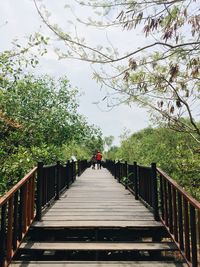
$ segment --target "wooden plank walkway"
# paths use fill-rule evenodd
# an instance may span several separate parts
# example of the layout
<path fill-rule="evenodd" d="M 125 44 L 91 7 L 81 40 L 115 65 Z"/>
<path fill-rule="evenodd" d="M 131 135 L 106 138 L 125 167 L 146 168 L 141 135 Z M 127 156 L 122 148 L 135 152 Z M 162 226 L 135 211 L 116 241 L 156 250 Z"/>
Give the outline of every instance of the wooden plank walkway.
<path fill-rule="evenodd" d="M 67 191 L 62 196 L 53 206 L 46 210 L 41 222 L 35 222 L 32 226 L 47 227 L 115 227 L 151 227 L 162 226 L 160 222 L 155 222 L 151 212 L 139 201 L 134 199 L 134 196 L 112 177 L 110 173 L 105 169 L 97 170 L 87 169 Z"/>
<path fill-rule="evenodd" d="M 94 170 L 90 168 L 85 171 L 58 200 L 43 213 L 42 220 L 38 222 L 36 220 L 32 225 L 32 229 L 33 233 L 21 244 L 19 254 L 12 263 L 11 267 L 61 266 L 72 267 L 102 267 L 106 266 L 115 267 L 135 266 L 142 267 L 173 267 L 177 266 L 182 267 L 186 267 L 182 260 L 178 261 L 174 260 L 174 253 L 177 249 L 176 245 L 163 234 L 164 226 L 159 222 L 155 221 L 152 213 L 126 189 L 122 184 L 118 183 L 106 169 Z"/>
<path fill-rule="evenodd" d="M 33 242 L 29 242 L 27 243 L 22 243 L 21 249 L 22 248 L 26 249 L 39 250 L 71 250 L 73 247 L 73 250 L 80 250 L 78 251 L 87 250 L 110 250 L 108 251 L 117 250 L 128 250 L 128 251 L 132 250 L 136 251 L 147 250 L 157 250 L 155 251 L 162 250 L 169 251 L 173 250 L 177 250 L 176 245 L 170 242 L 168 244 L 167 242 L 163 243 L 155 243 L 154 241 L 153 245 L 151 242 L 142 243 L 134 242 L 136 243 L 130 242 L 125 242 L 127 243 L 119 242 L 105 242 L 107 243 L 93 242 L 90 243 L 86 242 L 71 243 L 61 242 L 52 242 L 45 243 Z"/>
<path fill-rule="evenodd" d="M 186 264 L 180 263 L 164 262 L 156 261 L 150 262 L 130 261 L 123 261 L 113 262 L 109 261 L 103 262 L 105 261 L 98 262 L 94 262 L 88 261 L 82 262 L 66 261 L 68 262 L 63 261 L 59 262 L 53 261 L 55 262 L 49 261 L 35 261 L 37 262 L 32 262 L 20 263 L 16 262 L 11 264 L 10 267 L 47 267 L 51 266 L 58 267 L 188 267 L 188 265 Z"/>

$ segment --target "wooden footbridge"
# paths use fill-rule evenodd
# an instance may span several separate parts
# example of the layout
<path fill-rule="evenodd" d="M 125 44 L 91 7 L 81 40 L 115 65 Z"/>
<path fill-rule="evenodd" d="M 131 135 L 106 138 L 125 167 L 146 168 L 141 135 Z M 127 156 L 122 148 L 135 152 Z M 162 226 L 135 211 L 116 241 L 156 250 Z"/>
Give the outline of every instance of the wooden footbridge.
<path fill-rule="evenodd" d="M 135 163 L 131 164 L 107 161 L 101 170 L 92 170 L 86 161 L 68 162 L 63 166 L 58 161 L 56 165 L 45 166 L 41 163 L 26 176 L 4 196 L 0 200 L 1 215 L 0 228 L 0 267 L 23 267 L 28 266 L 33 267 L 40 266 L 45 267 L 49 266 L 64 267 L 127 267 L 132 266 L 145 267 L 200 266 L 200 203 L 190 196 L 169 177 L 154 164 L 150 167 L 139 166 Z"/>

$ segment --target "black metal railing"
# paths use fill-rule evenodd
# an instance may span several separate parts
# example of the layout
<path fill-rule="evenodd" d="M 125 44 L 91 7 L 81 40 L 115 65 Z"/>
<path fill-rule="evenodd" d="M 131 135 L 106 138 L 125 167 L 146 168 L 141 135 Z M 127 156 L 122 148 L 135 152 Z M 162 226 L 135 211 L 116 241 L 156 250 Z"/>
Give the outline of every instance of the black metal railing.
<path fill-rule="evenodd" d="M 78 162 L 68 161 L 64 166 L 58 162 L 54 165 L 45 165 L 41 162 L 39 162 L 37 167 L 34 168 L 10 190 L 6 194 L 0 198 L 0 267 L 7 267 L 10 263 L 31 224 L 34 219 L 39 220 L 41 219 L 42 211 L 50 202 L 56 199 L 59 199 L 61 192 L 70 186 L 75 180 L 77 175 L 80 176 L 82 173 L 88 166 L 87 160 L 77 161 Z"/>
<path fill-rule="evenodd" d="M 81 161 L 69 161 L 65 164 L 61 164 L 59 160 L 56 165 L 45 165 L 41 162 L 38 163 L 37 187 L 36 206 L 36 220 L 41 220 L 42 210 L 53 201 L 60 199 L 60 194 L 72 184 L 75 180 L 77 175 L 80 176 L 85 169 L 88 167 L 86 159 Z"/>
<path fill-rule="evenodd" d="M 151 184 L 152 180 L 151 173 L 151 168 L 149 167 L 142 166 L 138 166 L 138 170 L 137 168 L 138 174 L 138 193 L 140 197 L 144 202 L 148 203 L 151 208 L 152 206 L 152 188 Z"/>
<path fill-rule="evenodd" d="M 194 267 L 200 266 L 200 203 L 192 197 L 171 178 L 160 169 L 156 167 L 156 163 L 152 163 L 150 167 L 140 166 L 135 162 L 132 164 L 123 163 L 119 161 L 115 162 L 107 159 L 105 166 L 113 176 L 134 194 L 136 199 L 140 199 L 153 212 L 155 221 L 161 220 L 179 249 L 189 266 Z"/>
<path fill-rule="evenodd" d="M 151 167 L 139 166 L 135 161 L 133 164 L 129 164 L 126 162 L 122 162 L 118 161 L 116 162 L 110 161 L 106 161 L 106 166 L 112 174 L 119 182 L 124 184 L 124 186 L 133 192 L 135 196 L 135 199 L 140 199 L 147 206 L 151 209 L 154 214 L 155 220 L 159 220 L 158 211 L 158 204 L 157 189 L 156 168 L 156 164 L 152 163 Z"/>

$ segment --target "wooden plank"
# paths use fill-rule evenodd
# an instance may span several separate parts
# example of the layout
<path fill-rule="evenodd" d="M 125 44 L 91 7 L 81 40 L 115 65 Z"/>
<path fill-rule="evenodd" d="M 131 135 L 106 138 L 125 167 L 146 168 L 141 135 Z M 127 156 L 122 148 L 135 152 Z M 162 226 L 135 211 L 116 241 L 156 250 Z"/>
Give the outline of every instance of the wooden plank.
<path fill-rule="evenodd" d="M 108 198 L 112 198 L 112 197 L 117 199 L 118 198 L 122 199 L 126 197 L 130 197 L 132 196 L 131 192 L 130 194 L 126 194 L 127 191 L 124 190 L 124 188 L 122 188 L 119 190 L 115 190 L 115 188 L 113 184 L 109 185 L 113 187 L 112 191 L 107 191 L 106 188 L 101 188 L 101 190 L 104 189 L 104 191 L 103 192 L 99 191 L 93 191 L 95 190 L 91 191 L 93 192 L 84 190 L 81 191 L 80 189 L 76 188 L 76 190 L 74 190 L 66 191 L 65 194 L 62 195 L 61 198 L 64 197 L 75 197 L 73 198 L 79 197 L 77 198 L 83 197 L 87 197 L 88 193 L 89 194 L 92 196 L 96 195 L 99 196 L 101 195 L 101 193 L 108 197 Z M 94 190 L 94 186 L 91 184 L 90 183 L 90 187 L 88 183 L 88 189 L 90 190 L 92 187 Z M 118 197 L 117 193 L 121 193 L 120 194 Z M 77 193 L 79 192 L 80 194 Z"/>
<path fill-rule="evenodd" d="M 97 210 L 91 207 L 92 208 L 87 207 L 83 209 L 79 208 L 75 209 L 68 207 L 66 208 L 54 208 L 46 209 L 45 211 L 49 213 L 54 213 L 59 212 L 57 213 L 64 212 L 85 212 L 83 213 L 92 212 L 125 212 L 136 213 L 144 214 L 146 213 L 150 214 L 150 213 L 145 207 L 143 208 L 134 209 L 126 208 L 110 208 L 112 207 L 104 208 L 100 208 Z"/>
<path fill-rule="evenodd" d="M 109 215 L 114 216 L 112 215 L 127 216 L 125 215 L 134 216 L 142 216 L 143 213 L 143 216 L 149 216 L 153 218 L 153 215 L 149 212 L 145 212 L 141 213 L 141 211 L 136 212 L 126 211 L 120 210 L 122 211 L 115 211 L 107 210 L 103 211 L 93 210 L 78 210 L 80 211 L 74 210 L 69 211 L 61 210 L 55 210 L 51 211 L 48 211 L 47 215 L 50 216 L 62 216 L 73 215 L 77 215 L 81 216 L 82 215 L 89 216 L 93 215 L 98 216 L 102 215 L 103 216 Z M 45 215 L 45 213 L 43 217 L 44 219 Z"/>
<path fill-rule="evenodd" d="M 106 261 L 108 262 L 102 261 L 97 261 L 99 262 L 91 261 L 83 261 L 85 262 L 77 261 L 59 261 L 61 262 L 55 261 L 31 261 L 25 262 L 15 261 L 9 266 L 12 267 L 47 267 L 51 266 L 58 267 L 133 267 L 131 266 L 138 267 L 185 267 L 189 266 L 185 263 L 181 263 L 177 262 L 176 263 L 168 261 L 162 262 L 164 261 L 150 261 L 146 262 L 140 261 Z"/>
<path fill-rule="evenodd" d="M 79 220 L 86 221 L 95 221 L 93 220 L 100 221 L 106 221 L 104 220 L 113 221 L 131 221 L 129 220 L 138 221 L 136 220 L 145 221 L 151 221 L 153 220 L 153 216 L 147 216 L 137 215 L 128 216 L 130 215 L 123 216 L 125 215 L 119 216 L 121 215 L 111 215 L 113 214 L 107 215 L 69 215 L 49 216 L 48 213 L 45 217 L 44 215 L 42 219 L 46 221 L 64 221 L 68 220 L 75 221 L 81 221 Z"/>
<path fill-rule="evenodd" d="M 134 209 L 134 206 L 136 205 L 132 205 L 130 202 L 126 203 L 122 203 L 118 202 L 112 203 L 108 201 L 108 202 L 105 201 L 101 203 L 92 203 L 94 202 L 82 203 L 83 202 L 74 203 L 70 202 L 66 203 L 59 202 L 54 204 L 53 206 L 54 208 L 63 207 L 63 208 L 67 206 L 68 204 L 71 207 L 77 208 L 80 207 L 88 207 L 103 208 L 116 207 L 116 208 L 120 206 L 120 207 L 124 207 L 132 209 Z M 137 205 L 136 207 L 138 207 Z"/>
<path fill-rule="evenodd" d="M 133 201 L 133 198 L 119 199 L 112 198 L 108 198 L 102 194 L 101 198 L 97 196 L 98 197 L 93 196 L 89 196 L 84 198 L 75 198 L 67 197 L 63 199 L 58 200 L 56 203 L 66 203 L 70 202 L 74 203 L 78 202 L 83 203 L 93 202 L 98 203 L 104 202 L 119 203 L 129 203 L 136 206 L 142 206 L 141 202 L 137 202 Z"/>
<path fill-rule="evenodd" d="M 139 221 L 47 221 L 35 222 L 31 225 L 34 227 L 46 227 L 51 228 L 58 227 L 67 228 L 65 227 L 75 228 L 79 227 L 88 228 L 100 228 L 100 227 L 104 228 L 108 227 L 113 228 L 129 228 L 134 227 L 139 228 L 148 227 L 146 228 L 157 227 L 163 227 L 163 225 L 159 222 L 153 221 L 155 220 L 149 221 L 141 221 L 137 220 Z"/>
<path fill-rule="evenodd" d="M 106 169 L 94 173 L 91 169 L 87 169 L 77 180 L 61 197 L 56 203 L 43 213 L 42 222 L 33 222 L 33 227 L 70 227 L 74 228 L 79 227 L 86 228 L 90 227 L 94 228 L 105 227 L 113 228 L 140 227 L 161 227 L 162 224 L 154 221 L 152 214 L 140 201 L 135 200 L 134 196 L 115 180 Z"/>
<path fill-rule="evenodd" d="M 95 198 L 96 197 L 90 198 L 90 196 L 89 195 L 87 199 L 80 199 L 72 198 L 66 197 L 68 198 L 58 200 L 56 203 L 87 203 L 91 202 L 96 203 L 109 202 L 114 204 L 119 203 L 126 204 L 126 203 L 130 205 L 138 206 L 142 206 L 144 205 L 140 202 L 137 202 L 133 201 L 133 197 L 132 199 L 121 200 L 117 199 L 115 200 L 104 198 L 103 193 L 101 199 Z"/>
<path fill-rule="evenodd" d="M 62 198 L 60 199 L 68 197 L 75 198 L 77 198 L 88 197 L 88 193 L 91 197 L 94 196 L 100 197 L 102 194 L 108 198 L 121 199 L 131 198 L 132 196 L 132 194 L 124 194 L 124 192 L 122 191 L 114 191 L 116 190 L 110 191 L 108 192 L 104 190 L 104 192 L 93 192 L 95 191 L 89 192 L 82 191 L 81 193 L 79 189 L 79 195 L 77 191 L 77 190 L 75 191 L 68 191 L 68 193 L 66 193 L 64 197 L 60 197 Z M 118 197 L 116 194 L 116 193 L 121 193 Z"/>
<path fill-rule="evenodd" d="M 122 204 L 125 205 L 127 204 L 133 206 L 142 206 L 141 204 L 133 202 L 132 204 L 132 200 L 126 200 L 120 201 L 120 200 L 104 199 L 104 197 L 102 194 L 102 199 L 99 199 L 99 200 L 95 198 L 89 199 L 91 198 L 87 198 L 87 200 L 81 199 L 83 200 L 72 199 L 60 200 L 57 202 L 55 203 L 59 204 L 62 203 L 66 205 L 67 204 L 77 204 L 75 203 L 82 204 L 80 203 L 87 204 L 91 204 L 89 203 L 96 204 L 109 203 L 109 204 L 120 205 Z"/>
<path fill-rule="evenodd" d="M 130 197 L 122 198 L 117 198 L 104 196 L 104 194 L 102 194 L 100 198 L 100 196 L 90 196 L 89 194 L 89 196 L 80 198 L 76 197 L 72 197 L 68 196 L 65 198 L 61 198 L 58 202 L 59 204 L 59 201 L 66 202 L 70 201 L 73 202 L 83 202 L 81 201 L 88 202 L 93 201 L 97 202 L 107 200 L 105 201 L 118 202 L 133 202 L 135 204 L 141 205 L 141 203 L 140 202 L 136 202 L 132 200 L 134 199 Z M 105 197 L 105 199 L 102 199 L 102 197 Z"/>
<path fill-rule="evenodd" d="M 136 209 L 126 208 L 111 207 L 105 208 L 107 207 L 101 207 L 97 209 L 94 208 L 96 207 L 86 207 L 78 208 L 74 209 L 73 207 L 58 207 L 56 208 L 54 207 L 48 210 L 47 208 L 44 212 L 44 213 L 51 212 L 51 211 L 54 212 L 73 211 L 81 211 L 85 212 L 90 211 L 96 211 L 94 210 L 101 212 L 108 211 L 117 212 L 126 211 L 141 212 L 143 214 L 145 212 L 151 213 L 145 208 L 134 208 Z"/>
<path fill-rule="evenodd" d="M 122 189 L 120 193 L 120 191 L 107 192 L 103 192 L 101 195 L 99 192 L 94 193 L 86 192 L 82 193 L 78 190 L 77 190 L 73 192 L 68 191 L 70 192 L 64 196 L 61 196 L 61 200 L 68 198 L 77 199 L 88 198 L 88 194 L 91 197 L 95 197 L 100 198 L 102 194 L 103 195 L 107 198 L 109 199 L 122 200 L 129 199 L 133 199 L 133 195 L 124 195 Z M 117 194 L 120 194 L 118 197 Z M 79 191 L 79 195 L 78 193 Z M 137 201 L 138 203 L 138 200 Z"/>
<path fill-rule="evenodd" d="M 83 251 L 88 250 L 92 251 L 97 250 L 107 250 L 111 251 L 120 250 L 130 250 L 139 251 L 143 250 L 144 251 L 148 250 L 155 251 L 153 250 L 160 251 L 166 251 L 177 250 L 177 248 L 175 244 L 171 242 L 156 243 L 147 242 L 139 243 L 123 242 L 119 243 L 115 242 L 82 242 L 51 242 L 47 243 L 39 242 L 29 242 L 25 243 L 26 242 L 22 243 L 20 247 L 21 249 L 42 250 L 76 250 Z"/>

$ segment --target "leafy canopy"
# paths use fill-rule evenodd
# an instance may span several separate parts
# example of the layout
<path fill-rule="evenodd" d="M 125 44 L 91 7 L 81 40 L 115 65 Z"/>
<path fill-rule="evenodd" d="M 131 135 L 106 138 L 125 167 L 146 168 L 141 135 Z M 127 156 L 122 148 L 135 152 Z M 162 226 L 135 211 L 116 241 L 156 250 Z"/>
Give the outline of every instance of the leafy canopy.
<path fill-rule="evenodd" d="M 199 113 L 199 98 L 200 75 L 199 71 L 200 61 L 199 55 L 200 45 L 199 39 L 200 35 L 200 17 L 198 1 L 192 0 L 175 0 L 171 1 L 161 0 L 151 1 L 110 0 L 106 1 L 102 0 L 82 1 L 78 0 L 70 1 L 65 7 L 64 12 L 73 10 L 75 20 L 69 22 L 70 32 L 51 19 L 51 15 L 48 11 L 48 2 L 43 1 L 41 5 L 39 1 L 33 0 L 40 16 L 45 24 L 65 45 L 64 49 L 56 48 L 59 58 L 75 58 L 93 63 L 94 78 L 115 92 L 115 94 L 109 92 L 105 99 L 111 98 L 109 105 L 113 106 L 123 103 L 130 104 L 134 102 L 143 107 L 148 108 L 153 115 L 158 117 L 166 123 L 174 130 L 189 133 L 199 145 L 200 141 L 200 130 L 197 122 Z M 96 29 L 107 30 L 108 45 L 100 44 L 92 45 L 85 37 L 78 33 L 78 27 L 83 25 L 91 26 Z M 130 42 L 139 31 L 145 39 L 145 44 L 138 47 L 133 42 L 133 49 L 120 54 L 119 44 Z M 112 42 L 112 37 L 109 39 L 109 32 L 118 28 L 119 30 L 118 41 Z M 122 34 L 124 30 L 129 32 L 130 38 L 123 39 Z M 81 9 L 80 16 L 76 16 L 76 8 Z M 84 14 L 90 12 L 91 15 L 88 19 L 84 18 Z M 102 66 L 95 69 L 95 64 Z M 186 117 L 190 119 L 186 121 L 182 120 Z"/>
<path fill-rule="evenodd" d="M 46 163 L 55 163 L 56 160 L 61 159 L 65 160 L 70 159 L 72 155 L 79 157 L 89 158 L 93 151 L 93 146 L 97 145 L 101 146 L 102 141 L 101 136 L 101 132 L 97 127 L 89 125 L 84 117 L 78 113 L 78 92 L 77 88 L 72 88 L 67 78 L 65 77 L 55 80 L 48 76 L 36 77 L 29 75 L 25 77 L 18 79 L 15 83 L 11 82 L 12 87 L 0 89 L 0 109 L 3 115 L 0 120 L 0 152 L 1 156 L 0 161 L 1 167 L 0 174 L 2 178 L 0 185 L 0 194 L 9 188 L 29 170 L 35 165 L 37 161 L 42 160 Z M 66 150 L 73 145 L 73 149 L 67 155 Z"/>
<path fill-rule="evenodd" d="M 135 160 L 139 165 L 150 166 L 151 162 L 156 162 L 158 167 L 162 168 L 167 173 L 196 198 L 200 200 L 200 170 L 199 165 L 200 163 L 199 154 L 194 152 L 196 143 L 190 135 L 171 131 L 165 127 L 159 127 L 154 129 L 150 128 L 147 128 L 122 139 L 120 148 L 113 147 L 107 154 L 107 158 L 131 162 L 132 164 Z"/>

